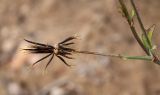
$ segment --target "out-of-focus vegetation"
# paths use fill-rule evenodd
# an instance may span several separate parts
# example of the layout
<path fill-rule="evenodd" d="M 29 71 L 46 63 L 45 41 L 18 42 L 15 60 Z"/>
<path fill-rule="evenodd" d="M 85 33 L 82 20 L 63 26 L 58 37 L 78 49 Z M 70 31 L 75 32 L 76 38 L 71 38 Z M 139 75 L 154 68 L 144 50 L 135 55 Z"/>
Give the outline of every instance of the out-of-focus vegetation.
<path fill-rule="evenodd" d="M 142 55 L 145 53 L 140 48 L 131 33 L 126 22 L 119 12 L 119 2 L 115 0 L 0 0 L 0 95 L 159 95 L 160 93 L 160 68 L 158 65 L 143 61 L 126 61 L 112 58 L 86 55 L 75 55 L 75 60 L 66 60 L 71 64 L 75 66 L 69 68 L 56 58 L 55 57 L 48 69 L 44 72 L 44 67 L 46 64 L 47 60 L 45 60 L 33 67 L 30 65 L 43 56 L 30 54 L 21 49 L 27 47 L 27 43 L 23 39 L 25 38 L 33 40 L 38 42 L 47 43 L 52 45 L 63 40 L 67 37 L 75 34 L 79 36 L 79 38 L 74 48 L 82 50 L 94 51 L 107 54 L 110 53 L 114 53 L 130 55 Z M 158 0 L 140 0 L 135 2 L 141 15 L 143 21 L 146 27 L 150 27 L 153 23 L 157 25 L 153 39 L 157 45 L 159 45 L 160 15 L 159 11 L 160 7 L 159 5 L 160 1 Z M 128 5 L 129 7 L 129 2 L 126 0 Z"/>

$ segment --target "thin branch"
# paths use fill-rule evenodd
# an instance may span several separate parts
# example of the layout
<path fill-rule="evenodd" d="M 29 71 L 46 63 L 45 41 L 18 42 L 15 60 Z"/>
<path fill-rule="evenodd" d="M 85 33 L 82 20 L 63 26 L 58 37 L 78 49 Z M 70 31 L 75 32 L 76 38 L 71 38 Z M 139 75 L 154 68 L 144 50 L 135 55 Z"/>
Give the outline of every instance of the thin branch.
<path fill-rule="evenodd" d="M 139 36 L 138 37 L 138 33 L 136 31 L 135 27 L 133 25 L 133 20 L 130 19 L 130 16 L 126 7 L 126 5 L 125 5 L 123 0 L 119 0 L 120 4 L 121 4 L 122 10 L 126 18 L 132 32 L 132 33 L 137 41 L 141 47 L 147 54 L 148 56 L 149 54 L 149 53 L 147 49 L 146 49 Z"/>
<path fill-rule="evenodd" d="M 107 57 L 112 57 L 123 58 L 121 59 L 125 58 L 125 57 L 119 54 L 115 55 L 117 54 L 103 54 L 96 52 L 84 51 L 73 51 L 76 53 L 88 54 L 101 56 L 107 56 L 105 57 L 109 56 Z"/>
<path fill-rule="evenodd" d="M 133 7 L 135 11 L 137 19 L 141 28 L 144 35 L 145 35 L 145 39 L 146 38 L 148 43 L 151 48 L 152 46 L 150 42 L 145 29 L 140 16 L 135 5 L 134 0 L 130 0 Z"/>

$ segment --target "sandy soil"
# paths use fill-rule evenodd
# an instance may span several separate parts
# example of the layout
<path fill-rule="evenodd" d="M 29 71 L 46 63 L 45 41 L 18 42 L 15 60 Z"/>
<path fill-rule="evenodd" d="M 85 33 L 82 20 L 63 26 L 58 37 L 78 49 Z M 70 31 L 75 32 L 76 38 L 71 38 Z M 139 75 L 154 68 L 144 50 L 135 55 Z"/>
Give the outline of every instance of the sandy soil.
<path fill-rule="evenodd" d="M 44 67 L 47 62 L 47 59 L 32 67 L 31 64 L 43 56 L 31 54 L 23 51 L 22 48 L 26 48 L 28 44 L 23 40 L 24 38 L 39 42 L 53 45 L 58 42 L 59 42 L 72 35 L 78 35 L 79 39 L 76 40 L 76 45 L 72 46 L 78 50 L 93 51 L 108 54 L 140 55 L 144 55 L 144 53 L 133 37 L 125 19 L 121 15 L 119 12 L 119 7 L 118 0 L 0 0 L 0 72 L 0 95 L 160 95 L 160 66 L 146 61 L 124 60 L 116 58 L 104 57 L 81 54 L 74 54 L 74 60 L 67 60 L 68 63 L 74 65 L 70 69 L 66 66 L 57 58 L 54 59 L 45 72 Z M 160 33 L 158 32 L 160 29 L 160 18 L 159 7 L 160 1 L 158 0 L 138 0 L 136 3 L 146 28 L 150 27 L 153 23 L 157 25 L 154 35 L 155 44 L 159 47 Z M 129 2 L 127 2 L 129 7 Z"/>

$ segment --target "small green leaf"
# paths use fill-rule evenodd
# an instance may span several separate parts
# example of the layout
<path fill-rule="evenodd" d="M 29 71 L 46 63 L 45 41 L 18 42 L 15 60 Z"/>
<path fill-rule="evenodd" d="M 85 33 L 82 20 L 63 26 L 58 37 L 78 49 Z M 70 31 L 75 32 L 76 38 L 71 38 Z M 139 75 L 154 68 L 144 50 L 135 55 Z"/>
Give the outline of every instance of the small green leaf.
<path fill-rule="evenodd" d="M 151 46 L 152 44 L 152 39 L 153 33 L 155 29 L 155 25 L 153 25 L 148 29 L 146 30 Z"/>
<path fill-rule="evenodd" d="M 136 15 L 134 9 L 131 10 L 131 15 L 130 16 L 132 20 L 135 15 Z"/>
<path fill-rule="evenodd" d="M 151 49 L 151 48 L 144 34 L 142 34 L 141 38 L 143 43 L 145 47 L 145 48 L 150 49 Z"/>
<path fill-rule="evenodd" d="M 146 30 L 148 39 L 149 39 L 149 43 L 147 40 L 146 36 L 143 34 L 142 33 L 141 39 L 144 45 L 148 50 L 152 50 L 153 48 L 152 39 L 153 33 L 155 29 L 155 25 L 153 25 L 148 29 Z"/>

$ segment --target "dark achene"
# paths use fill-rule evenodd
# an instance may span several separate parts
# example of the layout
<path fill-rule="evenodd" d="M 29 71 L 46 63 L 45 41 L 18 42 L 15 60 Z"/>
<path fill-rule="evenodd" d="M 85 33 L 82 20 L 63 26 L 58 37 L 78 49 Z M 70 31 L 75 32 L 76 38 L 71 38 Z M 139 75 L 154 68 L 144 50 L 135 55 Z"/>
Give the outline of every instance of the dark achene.
<path fill-rule="evenodd" d="M 74 59 L 70 56 L 74 53 L 90 54 L 94 55 L 105 56 L 120 57 L 122 56 L 117 55 L 119 56 L 115 55 L 107 55 L 94 52 L 84 51 L 78 51 L 69 47 L 70 45 L 74 44 L 76 44 L 72 41 L 77 38 L 73 36 L 67 38 L 66 39 L 59 43 L 54 45 L 55 46 L 39 43 L 35 42 L 24 39 L 27 42 L 33 44 L 29 47 L 31 48 L 23 49 L 26 50 L 32 53 L 41 54 L 47 54 L 47 55 L 43 57 L 34 63 L 32 64 L 34 65 L 43 60 L 51 56 L 51 57 L 48 62 L 45 68 L 46 69 L 52 60 L 54 56 L 58 57 L 64 64 L 70 67 L 72 65 L 70 65 L 63 59 L 65 58 L 70 59 Z"/>
<path fill-rule="evenodd" d="M 25 41 L 32 44 L 30 47 L 31 48 L 23 49 L 26 50 L 32 53 L 41 54 L 48 54 L 34 63 L 32 64 L 34 65 L 43 60 L 51 56 L 51 57 L 48 62 L 45 68 L 47 68 L 50 63 L 52 60 L 54 56 L 56 56 L 63 62 L 68 66 L 72 66 L 68 64 L 64 59 L 64 58 L 73 59 L 73 58 L 68 55 L 72 55 L 72 54 L 75 50 L 71 48 L 69 48 L 67 47 L 71 45 L 75 43 L 74 42 L 70 42 L 74 39 L 76 39 L 76 37 L 69 37 L 63 41 L 59 43 L 54 46 L 40 43 L 35 42 L 24 39 Z"/>

